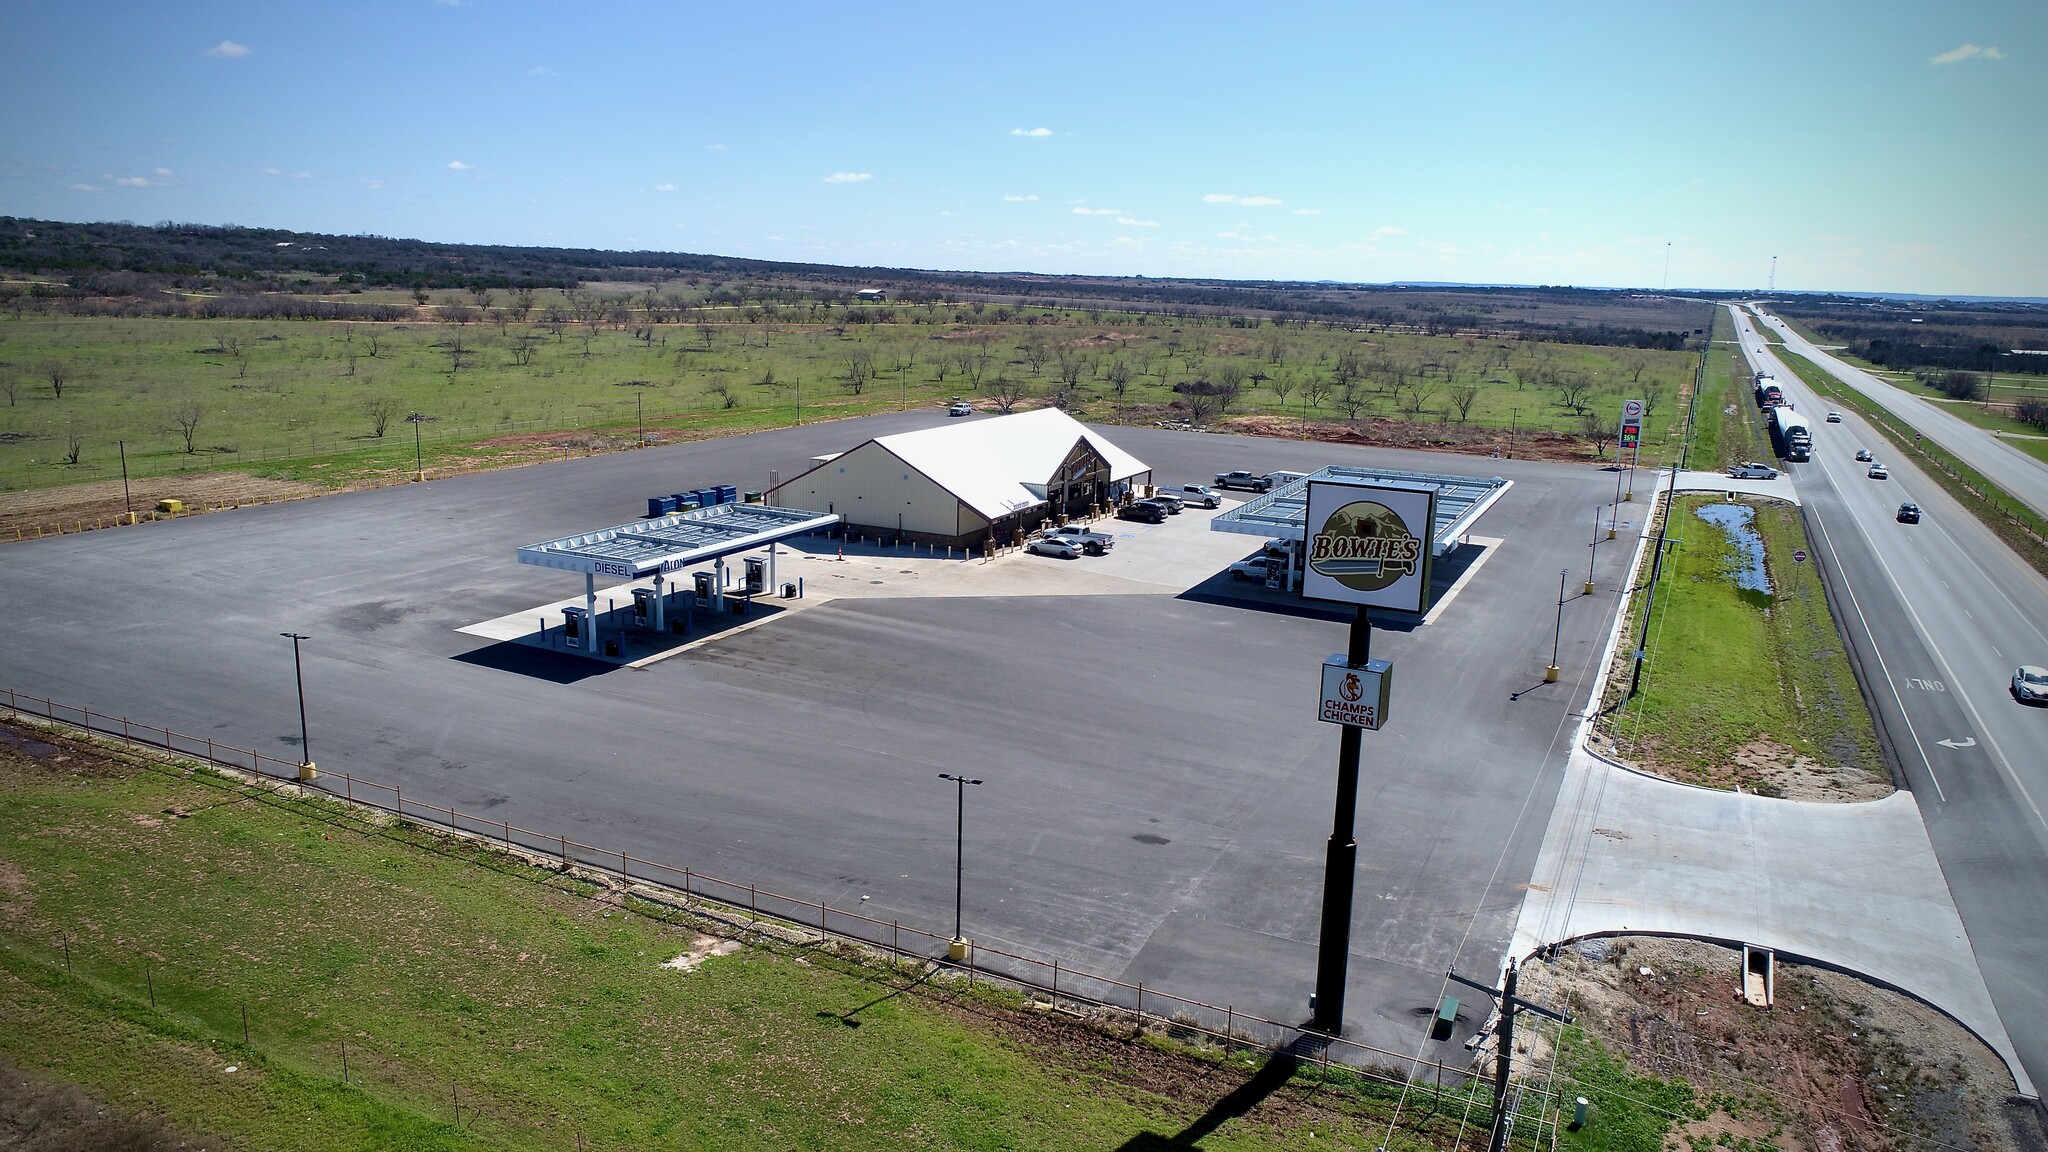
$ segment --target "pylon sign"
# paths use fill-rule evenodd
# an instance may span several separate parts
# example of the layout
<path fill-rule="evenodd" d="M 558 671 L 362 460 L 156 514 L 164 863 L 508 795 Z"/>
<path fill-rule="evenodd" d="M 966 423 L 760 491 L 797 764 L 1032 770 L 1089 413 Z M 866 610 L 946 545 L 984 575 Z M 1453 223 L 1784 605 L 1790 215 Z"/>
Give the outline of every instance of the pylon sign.
<path fill-rule="evenodd" d="M 1620 428 L 1620 445 L 1625 448 L 1634 448 L 1639 445 L 1642 420 L 1646 406 L 1642 400 L 1625 400 L 1623 407 Z"/>
<path fill-rule="evenodd" d="M 1429 605 L 1436 494 L 1434 485 L 1349 483 L 1340 481 L 1311 480 L 1308 486 L 1302 592 L 1303 597 L 1421 614 Z"/>
<path fill-rule="evenodd" d="M 1387 716 L 1392 678 L 1390 661 L 1374 659 L 1355 667 L 1349 664 L 1345 654 L 1339 653 L 1326 658 L 1323 667 L 1321 699 L 1317 715 L 1321 721 L 1372 730 L 1380 729 Z"/>

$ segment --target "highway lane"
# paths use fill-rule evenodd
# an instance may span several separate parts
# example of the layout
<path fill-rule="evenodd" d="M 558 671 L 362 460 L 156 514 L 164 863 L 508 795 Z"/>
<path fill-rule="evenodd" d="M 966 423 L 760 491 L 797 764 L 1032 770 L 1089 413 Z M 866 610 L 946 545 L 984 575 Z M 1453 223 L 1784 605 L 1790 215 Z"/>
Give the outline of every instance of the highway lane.
<path fill-rule="evenodd" d="M 1823 422 L 1827 407 L 1765 350 L 1737 309 L 1737 326 L 1752 364 L 1773 373 L 1815 430 L 1814 460 L 1790 467 L 1808 509 L 1818 560 L 1828 568 L 1834 597 L 1895 763 L 1915 796 L 1992 996 L 2026 1067 L 2037 1082 L 2048 1082 L 2048 982 L 2042 979 L 2041 957 L 2048 952 L 2048 711 L 2014 703 L 2006 687 L 2015 664 L 2048 662 L 2048 585 L 1931 480 L 1908 463 L 1885 459 L 1882 440 L 1852 412 L 1838 425 Z M 1891 468 L 1891 480 L 1873 480 L 1852 454 L 1866 446 Z M 1920 504 L 1926 515 L 1919 525 L 1898 524 L 1895 510 L 1906 499 Z"/>
<path fill-rule="evenodd" d="M 2048 516 L 2048 465 L 1945 410 L 1943 406 L 1907 392 L 1829 354 L 1759 307 L 1772 333 L 1794 351 L 1810 359 L 1841 382 L 1870 398 L 2037 512 Z"/>

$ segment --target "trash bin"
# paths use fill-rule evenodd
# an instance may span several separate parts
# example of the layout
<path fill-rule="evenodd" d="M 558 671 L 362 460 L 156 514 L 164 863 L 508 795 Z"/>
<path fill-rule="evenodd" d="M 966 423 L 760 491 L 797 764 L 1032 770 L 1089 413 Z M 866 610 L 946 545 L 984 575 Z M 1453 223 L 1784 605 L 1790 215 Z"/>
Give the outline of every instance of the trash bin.
<path fill-rule="evenodd" d="M 604 653 L 606 656 L 615 657 L 620 655 L 620 648 L 619 641 L 615 638 L 611 638 L 604 641 Z"/>
<path fill-rule="evenodd" d="M 783 598 L 795 598 L 797 593 L 796 583 L 790 582 L 783 583 L 781 593 Z"/>

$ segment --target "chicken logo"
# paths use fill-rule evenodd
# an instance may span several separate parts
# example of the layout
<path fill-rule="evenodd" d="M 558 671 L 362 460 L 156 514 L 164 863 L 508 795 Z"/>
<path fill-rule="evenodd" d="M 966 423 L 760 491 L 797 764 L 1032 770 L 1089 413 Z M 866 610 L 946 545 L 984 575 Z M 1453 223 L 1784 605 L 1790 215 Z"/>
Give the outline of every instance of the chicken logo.
<path fill-rule="evenodd" d="M 1347 673 L 1342 680 L 1339 690 L 1344 701 L 1348 703 L 1356 703 L 1363 697 L 1363 687 L 1359 677 L 1354 673 Z"/>

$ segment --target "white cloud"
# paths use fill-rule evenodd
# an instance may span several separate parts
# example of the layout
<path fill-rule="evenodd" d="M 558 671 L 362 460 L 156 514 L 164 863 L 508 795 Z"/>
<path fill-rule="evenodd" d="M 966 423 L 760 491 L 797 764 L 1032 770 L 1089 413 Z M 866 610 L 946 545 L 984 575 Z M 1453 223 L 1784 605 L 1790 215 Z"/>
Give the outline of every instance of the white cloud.
<path fill-rule="evenodd" d="M 280 169 L 273 167 L 267 167 L 261 170 L 263 175 L 276 176 L 284 175 Z"/>
<path fill-rule="evenodd" d="M 1297 208 L 1292 214 L 1299 216 L 1316 216 L 1322 214 L 1321 209 L 1301 208 Z"/>
<path fill-rule="evenodd" d="M 164 167 L 158 167 L 153 170 L 154 175 L 159 178 L 165 180 L 169 180 L 175 178 L 175 171 Z"/>
<path fill-rule="evenodd" d="M 1039 138 L 1054 136 L 1053 130 L 1043 127 L 1029 128 L 1012 128 L 1010 135 L 1016 136 Z"/>
<path fill-rule="evenodd" d="M 311 179 L 312 175 L 309 171 L 299 171 L 292 174 L 292 179 L 301 180 Z"/>
<path fill-rule="evenodd" d="M 712 143 L 705 146 L 707 150 L 722 151 L 726 150 L 726 145 L 722 143 Z"/>
<path fill-rule="evenodd" d="M 474 165 L 458 160 L 453 160 L 448 163 L 446 167 L 451 170 L 458 171 L 467 171 L 472 169 Z"/>
<path fill-rule="evenodd" d="M 136 188 L 143 188 L 151 186 L 151 181 L 144 177 L 124 177 L 113 180 L 114 184 L 121 187 Z"/>
<path fill-rule="evenodd" d="M 1017 203 L 1038 201 L 1039 197 L 1035 194 L 1015 195 L 1006 194 L 1002 199 L 1006 202 Z"/>
<path fill-rule="evenodd" d="M 1080 216 L 1109 216 L 1114 217 L 1124 215 L 1123 210 L 1110 208 L 1090 208 L 1083 206 L 1071 209 L 1072 214 Z"/>
<path fill-rule="evenodd" d="M 1216 238 L 1230 240 L 1246 240 L 1251 238 L 1234 231 L 1223 231 L 1215 234 Z"/>
<path fill-rule="evenodd" d="M 1935 65 L 1946 65 L 1973 58 L 1996 60 L 2005 59 L 2005 54 L 1997 47 L 1981 47 L 1972 43 L 1966 43 L 1954 49 L 1931 58 L 1931 63 Z"/>
<path fill-rule="evenodd" d="M 538 65 L 529 69 L 527 74 L 537 77 L 555 77 L 559 75 L 555 70 L 543 65 Z"/>
<path fill-rule="evenodd" d="M 672 192 L 676 190 L 676 186 L 672 183 L 663 183 L 655 186 L 654 190 L 658 192 Z"/>
<path fill-rule="evenodd" d="M 1203 195 L 1202 202 L 1214 204 L 1236 202 L 1237 198 L 1234 194 L 1225 194 L 1211 193 Z"/>
<path fill-rule="evenodd" d="M 1385 236 L 1402 236 L 1407 235 L 1406 230 L 1397 226 L 1387 225 L 1375 229 L 1375 234 Z"/>
<path fill-rule="evenodd" d="M 1115 220 L 1118 225 L 1130 227 L 1160 227 L 1158 221 L 1136 219 L 1128 216 L 1120 216 Z"/>
<path fill-rule="evenodd" d="M 871 181 L 873 177 L 871 173 L 863 172 L 850 172 L 842 171 L 833 173 L 823 178 L 823 182 L 830 184 L 845 184 Z"/>
<path fill-rule="evenodd" d="M 1283 203 L 1281 199 L 1265 196 L 1249 196 L 1239 198 L 1237 202 L 1240 206 L 1255 207 L 1276 206 Z"/>
<path fill-rule="evenodd" d="M 215 58 L 226 59 L 239 59 L 248 56 L 252 51 L 250 46 L 225 39 L 216 45 L 204 50 L 204 55 Z"/>
<path fill-rule="evenodd" d="M 103 191 L 100 187 L 87 183 L 80 182 L 67 185 L 67 190 L 85 193 L 99 193 Z"/>
<path fill-rule="evenodd" d="M 361 181 L 368 190 L 376 190 L 381 189 L 384 185 L 382 179 L 370 178 L 365 178 Z"/>

